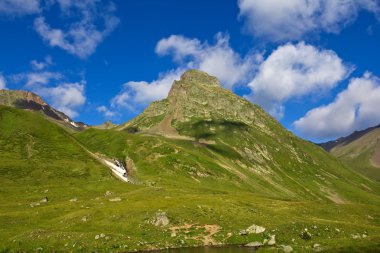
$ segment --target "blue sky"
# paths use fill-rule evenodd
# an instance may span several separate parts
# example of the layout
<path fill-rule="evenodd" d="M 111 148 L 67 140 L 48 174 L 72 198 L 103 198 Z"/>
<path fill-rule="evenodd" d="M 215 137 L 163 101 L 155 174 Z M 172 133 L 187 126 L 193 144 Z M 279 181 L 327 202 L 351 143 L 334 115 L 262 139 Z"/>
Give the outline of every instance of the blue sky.
<path fill-rule="evenodd" d="M 77 1 L 69 0 L 1 0 L 0 5 L 0 88 L 30 90 L 39 94 L 51 104 L 78 120 L 95 125 L 110 119 L 118 123 L 124 122 L 136 116 L 152 101 L 164 98 L 172 83 L 185 69 L 198 68 L 218 77 L 225 87 L 261 106 L 279 120 L 284 126 L 304 138 L 316 141 L 322 141 L 345 135 L 380 123 L 380 24 L 380 3 L 376 0 L 288 0 L 195 0 L 191 1 L 165 0 L 106 0 L 102 1 L 92 0 Z"/>

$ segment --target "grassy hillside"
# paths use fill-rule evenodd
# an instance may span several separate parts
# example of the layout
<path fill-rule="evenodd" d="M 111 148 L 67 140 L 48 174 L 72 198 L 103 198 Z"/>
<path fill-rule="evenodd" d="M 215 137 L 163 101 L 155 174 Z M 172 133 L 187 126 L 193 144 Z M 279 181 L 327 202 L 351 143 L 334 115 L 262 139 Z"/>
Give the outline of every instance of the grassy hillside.
<path fill-rule="evenodd" d="M 319 147 L 295 137 L 261 109 L 221 88 L 214 78 L 190 71 L 173 89 L 168 99 L 155 103 L 144 113 L 129 123 L 109 130 L 89 129 L 76 134 L 69 133 L 37 113 L 4 107 L 0 107 L 0 206 L 0 251 L 85 252 L 93 251 L 124 252 L 171 247 L 180 247 L 210 244 L 242 244 L 269 239 L 275 234 L 275 245 L 262 247 L 259 252 L 278 252 L 282 245 L 289 245 L 297 252 L 313 252 L 317 250 L 355 252 L 376 252 L 380 247 L 380 184 L 363 177 L 343 165 Z M 125 161 L 133 184 L 124 183 L 115 179 L 107 169 L 90 156 L 83 147 L 94 153 Z M 264 233 L 247 235 L 241 232 L 254 224 L 267 228 Z M 304 237 L 306 228 L 311 238 Z M 191 99 L 200 94 L 199 100 Z M 174 99 L 181 93 L 181 99 Z"/>
<path fill-rule="evenodd" d="M 137 187 L 143 189 L 136 195 L 119 190 L 121 196 L 127 199 L 128 212 L 136 212 L 133 220 L 142 228 L 126 229 L 126 233 L 140 235 L 146 242 L 141 248 L 203 244 L 201 239 L 197 240 L 191 239 L 206 233 L 198 230 L 194 227 L 209 224 L 220 226 L 220 232 L 213 236 L 218 243 L 246 243 L 251 241 L 262 240 L 270 234 L 276 234 L 277 244 L 286 244 L 301 252 L 313 251 L 312 246 L 317 243 L 332 251 L 342 250 L 351 252 L 376 251 L 380 246 L 380 219 L 379 197 L 373 193 L 378 192 L 378 185 L 360 177 L 346 168 L 342 167 L 331 157 L 322 164 L 336 165 L 336 180 L 327 179 L 334 190 L 339 191 L 339 196 L 344 196 L 344 203 L 337 204 L 317 188 L 313 187 L 313 180 L 317 181 L 319 177 L 312 179 L 311 174 L 303 177 L 285 168 L 283 174 L 273 175 L 272 180 L 249 172 L 242 167 L 233 165 L 233 161 L 238 164 L 239 155 L 223 145 L 205 145 L 189 140 L 178 140 L 155 136 L 132 134 L 126 131 L 100 130 L 91 129 L 75 135 L 94 152 L 101 152 L 111 157 L 126 158 L 130 165 L 131 175 Z M 166 211 L 171 222 L 167 227 L 158 228 L 149 223 L 158 210 Z M 267 227 L 267 233 L 258 235 L 240 236 L 239 231 L 253 224 Z M 326 153 L 315 145 L 302 143 L 308 152 L 314 152 L 314 157 L 325 157 Z M 171 237 L 171 227 L 181 227 L 185 224 L 194 224 L 193 228 L 185 229 L 175 237 Z M 307 227 L 312 234 L 312 240 L 302 240 L 300 234 Z M 261 251 L 277 251 L 276 247 L 263 247 Z M 311 167 L 307 169 L 319 173 L 316 168 Z M 357 233 L 361 237 L 353 240 Z"/>
<path fill-rule="evenodd" d="M 74 135 L 92 151 L 125 160 L 132 179 L 137 185 L 155 188 L 163 193 L 162 198 L 157 194 L 157 199 L 149 201 L 152 206 L 159 204 L 159 208 L 169 214 L 175 226 L 212 224 L 221 227 L 221 231 L 214 236 L 217 241 L 225 243 L 243 243 L 255 240 L 261 240 L 270 234 L 276 234 L 280 244 L 290 244 L 298 250 L 311 251 L 312 243 L 322 243 L 324 247 L 331 249 L 355 247 L 363 251 L 363 245 L 376 250 L 379 246 L 377 213 L 379 209 L 379 184 L 363 177 L 343 165 L 321 148 L 298 138 L 286 130 L 275 120 L 258 107 L 222 88 L 215 79 L 202 72 L 191 71 L 184 74 L 180 81 L 175 82 L 167 99 L 152 104 L 146 111 L 130 122 L 112 130 L 101 130 L 91 129 Z M 254 223 L 269 228 L 267 234 L 249 237 L 239 236 L 239 231 Z M 183 237 L 169 237 L 177 247 L 182 239 L 186 245 L 195 243 L 188 235 Z M 305 228 L 314 229 L 311 241 L 300 239 L 300 233 Z M 362 229 L 374 232 L 369 243 L 367 234 L 363 235 Z M 360 240 L 353 240 L 357 233 L 361 233 Z M 163 231 L 170 232 L 170 225 Z M 277 250 L 269 247 L 261 250 Z M 197 231 L 186 231 L 192 234 Z"/>

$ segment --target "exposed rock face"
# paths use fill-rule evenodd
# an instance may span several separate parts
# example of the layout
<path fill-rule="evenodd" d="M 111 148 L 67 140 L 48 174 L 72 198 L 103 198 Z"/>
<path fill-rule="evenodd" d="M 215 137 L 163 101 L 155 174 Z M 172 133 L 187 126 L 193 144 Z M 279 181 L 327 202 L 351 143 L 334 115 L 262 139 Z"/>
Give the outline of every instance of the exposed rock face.
<path fill-rule="evenodd" d="M 40 111 L 46 116 L 66 126 L 76 130 L 81 130 L 87 127 L 87 125 L 81 122 L 76 122 L 63 113 L 55 109 L 49 105 L 39 96 L 31 92 L 19 90 L 0 90 L 0 105 L 11 106 L 20 109 L 36 111 Z"/>

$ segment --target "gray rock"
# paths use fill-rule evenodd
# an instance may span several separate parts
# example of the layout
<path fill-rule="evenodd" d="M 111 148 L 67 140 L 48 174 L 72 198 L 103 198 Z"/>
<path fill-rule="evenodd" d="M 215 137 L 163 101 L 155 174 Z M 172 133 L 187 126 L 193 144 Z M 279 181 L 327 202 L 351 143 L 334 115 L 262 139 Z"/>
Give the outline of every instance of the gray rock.
<path fill-rule="evenodd" d="M 153 224 L 158 227 L 161 227 L 166 226 L 170 223 L 169 219 L 166 214 L 165 212 L 157 212 L 156 215 L 155 220 L 154 218 Z"/>
<path fill-rule="evenodd" d="M 282 252 L 283 250 L 285 253 L 289 253 L 293 251 L 293 248 L 291 246 L 287 245 L 281 245 Z"/>
<path fill-rule="evenodd" d="M 248 234 L 252 234 L 252 233 L 256 234 L 263 233 L 266 229 L 263 227 L 253 224 L 253 225 L 246 229 L 246 232 L 247 230 Z"/>
<path fill-rule="evenodd" d="M 351 235 L 352 239 L 359 239 L 361 237 L 360 234 L 356 233 L 356 234 Z"/>
<path fill-rule="evenodd" d="M 276 235 L 271 235 L 269 240 L 267 244 L 267 245 L 272 246 L 276 244 L 276 238 L 275 240 Z"/>
<path fill-rule="evenodd" d="M 256 241 L 254 242 L 252 242 L 244 245 L 247 247 L 260 247 L 264 245 L 260 242 Z"/>
<path fill-rule="evenodd" d="M 313 246 L 313 250 L 316 252 L 322 251 L 321 245 L 319 244 L 314 244 Z"/>
<path fill-rule="evenodd" d="M 36 202 L 32 202 L 31 204 L 30 202 L 30 207 L 40 206 L 40 203 Z"/>
<path fill-rule="evenodd" d="M 247 230 L 242 230 L 239 232 L 240 233 L 238 234 L 243 236 L 248 235 L 248 234 Z"/>
<path fill-rule="evenodd" d="M 310 240 L 312 236 L 307 230 L 306 228 L 305 230 L 301 232 L 301 238 L 305 240 Z"/>
<path fill-rule="evenodd" d="M 114 198 L 108 200 L 111 202 L 120 202 L 122 199 L 118 197 Z"/>
<path fill-rule="evenodd" d="M 48 197 L 45 197 L 41 200 L 39 201 L 42 203 L 44 203 L 48 202 Z"/>

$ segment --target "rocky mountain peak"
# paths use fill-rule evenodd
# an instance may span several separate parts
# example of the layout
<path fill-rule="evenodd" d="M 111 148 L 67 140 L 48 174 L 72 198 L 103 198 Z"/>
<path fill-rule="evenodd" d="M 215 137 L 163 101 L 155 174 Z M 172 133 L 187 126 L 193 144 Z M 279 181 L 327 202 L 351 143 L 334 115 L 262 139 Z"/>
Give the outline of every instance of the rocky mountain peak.
<path fill-rule="evenodd" d="M 191 83 L 195 83 L 199 85 L 217 86 L 221 86 L 219 81 L 216 77 L 212 76 L 205 72 L 199 70 L 191 69 L 193 70 L 189 70 L 183 73 L 180 79 L 180 82 Z"/>
<path fill-rule="evenodd" d="M 218 79 L 204 72 L 197 70 L 189 70 L 182 75 L 179 81 L 174 82 L 167 98 L 160 101 L 154 102 L 140 115 L 131 121 L 120 126 L 119 129 L 123 129 L 129 127 L 135 128 L 139 130 L 160 133 L 174 133 L 173 128 L 177 128 L 180 124 L 188 122 L 205 121 L 220 121 L 239 122 L 248 125 L 257 125 L 264 126 L 266 122 L 272 121 L 271 117 L 266 114 L 261 108 L 238 96 L 229 90 L 222 87 Z"/>

